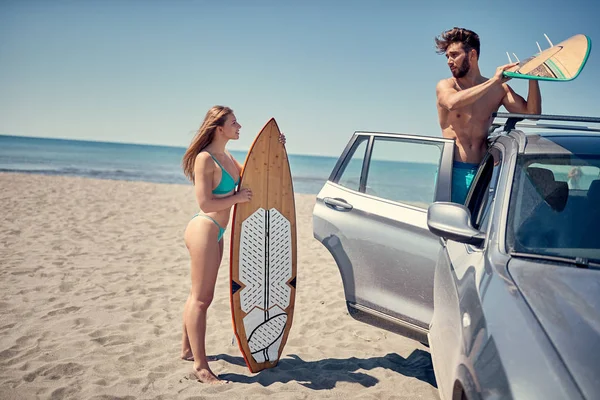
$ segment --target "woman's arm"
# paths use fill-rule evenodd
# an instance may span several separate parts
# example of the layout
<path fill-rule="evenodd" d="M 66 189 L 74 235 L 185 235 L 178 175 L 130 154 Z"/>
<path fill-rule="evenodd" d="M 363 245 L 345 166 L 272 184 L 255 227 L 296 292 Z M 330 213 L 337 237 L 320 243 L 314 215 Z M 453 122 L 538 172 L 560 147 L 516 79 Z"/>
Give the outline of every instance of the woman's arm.
<path fill-rule="evenodd" d="M 201 210 L 206 213 L 227 210 L 235 204 L 248 201 L 251 197 L 251 193 L 249 189 L 244 189 L 230 196 L 219 198 L 214 197 L 212 190 L 212 185 L 215 166 L 210 156 L 206 153 L 201 153 L 196 157 L 194 170 L 195 176 L 195 193 L 198 204 Z"/>

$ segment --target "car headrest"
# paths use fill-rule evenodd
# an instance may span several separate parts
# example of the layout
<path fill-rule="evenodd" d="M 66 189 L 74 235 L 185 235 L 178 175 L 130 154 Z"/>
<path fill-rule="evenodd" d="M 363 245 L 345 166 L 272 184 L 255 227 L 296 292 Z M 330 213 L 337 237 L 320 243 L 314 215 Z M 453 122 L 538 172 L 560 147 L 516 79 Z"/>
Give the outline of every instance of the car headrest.
<path fill-rule="evenodd" d="M 527 175 L 538 192 L 545 202 L 554 210 L 559 212 L 565 209 L 568 198 L 568 193 L 569 191 L 567 182 L 557 182 L 552 171 L 546 168 L 534 167 L 529 167 L 527 170 Z"/>
<path fill-rule="evenodd" d="M 536 167 L 529 167 L 526 171 L 529 178 L 531 182 L 541 197 L 545 199 L 546 196 L 554 189 L 555 179 L 554 175 L 552 171 L 548 169 Z"/>
<path fill-rule="evenodd" d="M 558 181 L 553 184 L 553 188 L 549 192 L 544 198 L 545 202 L 554 210 L 559 212 L 563 211 L 565 207 L 568 200 L 569 190 L 567 182 Z"/>
<path fill-rule="evenodd" d="M 555 178 L 553 172 L 548 169 L 537 167 L 527 167 L 527 173 L 530 179 L 535 186 L 539 188 L 547 184 L 555 182 Z"/>
<path fill-rule="evenodd" d="M 596 204 L 600 204 L 600 179 L 593 180 L 588 190 L 587 197 L 592 203 Z"/>

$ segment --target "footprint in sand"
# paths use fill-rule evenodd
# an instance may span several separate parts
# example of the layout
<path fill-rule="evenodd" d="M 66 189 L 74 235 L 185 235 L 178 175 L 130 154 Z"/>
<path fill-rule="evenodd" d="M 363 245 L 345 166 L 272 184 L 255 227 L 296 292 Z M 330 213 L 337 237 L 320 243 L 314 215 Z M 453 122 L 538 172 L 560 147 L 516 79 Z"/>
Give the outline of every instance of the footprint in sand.
<path fill-rule="evenodd" d="M 75 329 L 79 329 L 90 325 L 92 321 L 91 319 L 87 318 L 75 318 L 73 322 L 74 323 L 73 328 Z"/>
<path fill-rule="evenodd" d="M 0 352 L 0 361 L 5 361 L 11 359 L 19 354 L 20 352 L 13 346 L 12 348 L 4 350 Z"/>
<path fill-rule="evenodd" d="M 77 396 L 76 395 L 80 389 L 76 387 L 72 387 L 70 386 L 68 387 L 61 387 L 57 389 L 52 392 L 49 398 L 53 400 L 57 399 L 76 398 Z"/>
<path fill-rule="evenodd" d="M 23 378 L 26 382 L 30 382 L 34 381 L 38 377 L 43 377 L 47 379 L 53 380 L 57 380 L 64 377 L 70 377 L 79 376 L 83 374 L 86 368 L 82 365 L 77 363 L 65 363 L 61 364 L 48 367 L 49 366 L 44 366 L 31 373 L 24 376 Z"/>
<path fill-rule="evenodd" d="M 2 332 L 6 330 L 8 330 L 12 328 L 17 324 L 15 323 L 9 323 L 11 324 L 4 325 L 0 327 L 0 332 Z"/>
<path fill-rule="evenodd" d="M 72 290 L 75 284 L 71 282 L 68 282 L 62 281 L 59 286 L 59 290 L 64 293 L 64 292 L 68 292 Z"/>
<path fill-rule="evenodd" d="M 92 341 L 96 342 L 103 346 L 114 346 L 123 344 L 127 344 L 132 342 L 132 339 L 126 336 L 120 335 L 107 335 L 109 336 L 105 336 L 94 339 Z"/>
<path fill-rule="evenodd" d="M 72 307 L 68 307 L 48 312 L 45 317 L 52 317 L 58 315 L 66 314 L 70 313 L 75 312 L 81 309 L 81 307 L 71 306 Z"/>
<path fill-rule="evenodd" d="M 142 311 L 146 310 L 151 307 L 152 303 L 153 305 L 153 301 L 152 299 L 148 299 L 142 304 L 137 304 L 135 301 L 132 305 L 130 309 L 130 311 L 134 312 L 138 311 Z"/>

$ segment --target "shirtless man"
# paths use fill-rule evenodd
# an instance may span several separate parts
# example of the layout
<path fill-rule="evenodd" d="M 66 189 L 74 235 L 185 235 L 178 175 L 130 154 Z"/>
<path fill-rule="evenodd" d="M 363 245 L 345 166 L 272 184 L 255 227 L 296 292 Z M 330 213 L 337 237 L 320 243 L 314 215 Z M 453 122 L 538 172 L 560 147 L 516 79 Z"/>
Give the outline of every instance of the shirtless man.
<path fill-rule="evenodd" d="M 510 112 L 528 114 L 541 114 L 541 97 L 538 82 L 530 79 L 527 100 L 517 94 L 505 83 L 508 79 L 502 76 L 502 72 L 516 65 L 516 63 L 498 67 L 493 77 L 489 79 L 482 76 L 478 64 L 480 49 L 479 37 L 475 32 L 461 28 L 454 28 L 445 32 L 435 39 L 437 53 L 446 55 L 453 77 L 441 80 L 436 86 L 438 115 L 443 137 L 455 140 L 455 149 L 452 179 L 452 201 L 463 204 L 465 200 L 478 166 L 487 150 L 487 142 L 488 130 L 492 122 L 491 114 L 502 105 Z"/>

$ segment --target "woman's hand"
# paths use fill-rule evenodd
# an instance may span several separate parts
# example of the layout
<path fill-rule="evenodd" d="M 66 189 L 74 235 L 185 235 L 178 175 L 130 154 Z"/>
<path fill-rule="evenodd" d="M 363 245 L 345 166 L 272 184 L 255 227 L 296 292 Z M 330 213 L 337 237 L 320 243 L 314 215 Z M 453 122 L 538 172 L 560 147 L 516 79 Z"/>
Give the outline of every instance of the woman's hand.
<path fill-rule="evenodd" d="M 235 194 L 236 198 L 236 203 L 242 203 L 249 202 L 252 198 L 252 193 L 250 189 L 248 188 L 244 188 L 239 190 L 239 192 Z"/>
<path fill-rule="evenodd" d="M 279 136 L 279 142 L 285 145 L 286 141 L 286 137 L 285 137 L 284 133 L 281 132 Z"/>

